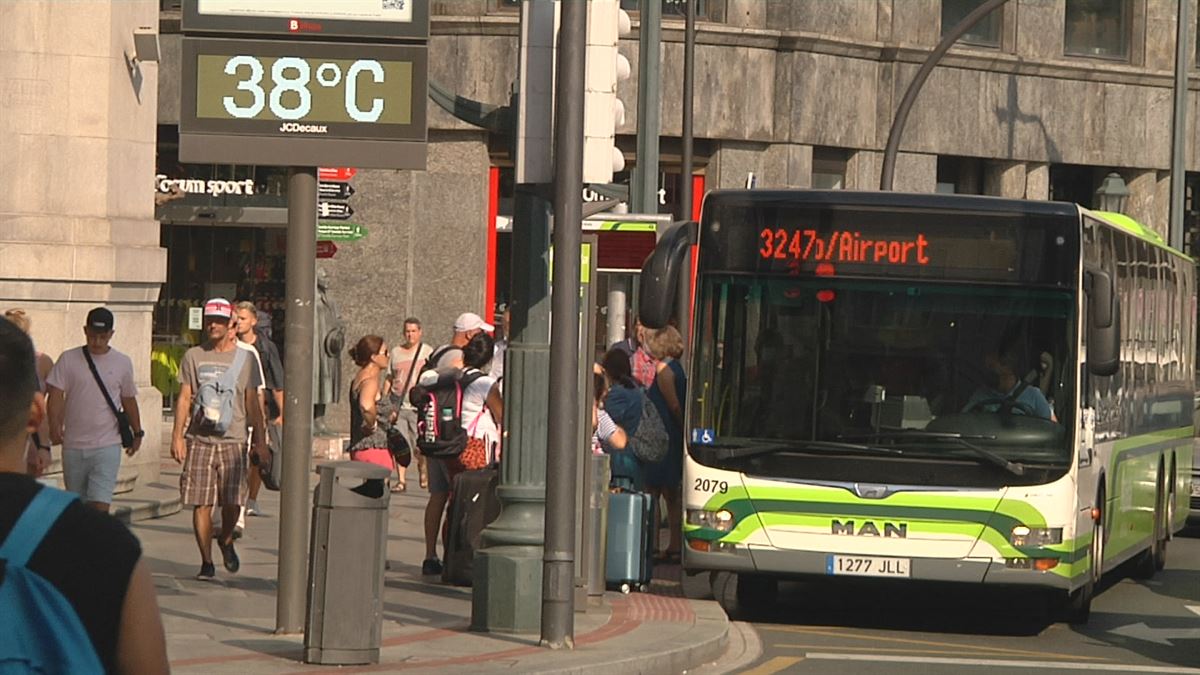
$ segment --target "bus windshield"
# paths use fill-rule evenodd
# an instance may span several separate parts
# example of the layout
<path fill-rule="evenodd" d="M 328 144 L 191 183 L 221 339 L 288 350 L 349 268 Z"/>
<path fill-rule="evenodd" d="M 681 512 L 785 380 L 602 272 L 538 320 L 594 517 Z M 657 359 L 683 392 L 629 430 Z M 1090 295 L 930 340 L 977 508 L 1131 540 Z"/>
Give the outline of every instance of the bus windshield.
<path fill-rule="evenodd" d="M 760 454 L 755 448 L 786 449 L 815 454 L 873 452 L 897 461 L 989 463 L 1015 472 L 1012 463 L 1065 466 L 1072 456 L 1068 446 L 1074 408 L 1074 299 L 1068 290 L 992 284 L 915 280 L 794 277 L 715 273 L 702 276 L 698 291 L 695 366 L 691 390 L 692 455 L 702 462 L 726 464 L 695 441 L 702 438 L 725 459 Z"/>

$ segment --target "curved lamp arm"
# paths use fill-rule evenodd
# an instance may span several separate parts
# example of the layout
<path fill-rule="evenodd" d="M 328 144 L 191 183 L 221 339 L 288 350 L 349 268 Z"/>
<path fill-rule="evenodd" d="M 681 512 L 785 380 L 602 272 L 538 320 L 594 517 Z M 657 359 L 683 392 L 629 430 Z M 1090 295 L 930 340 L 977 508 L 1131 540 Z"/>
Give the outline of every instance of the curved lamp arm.
<path fill-rule="evenodd" d="M 929 55 L 909 85 L 897 110 L 890 129 L 885 149 L 880 182 L 880 190 L 889 191 L 893 189 L 895 166 L 899 145 L 909 113 L 918 94 L 933 69 L 953 44 L 963 35 L 994 10 L 1005 4 L 1009 0 L 988 0 L 971 12 L 947 34 Z"/>

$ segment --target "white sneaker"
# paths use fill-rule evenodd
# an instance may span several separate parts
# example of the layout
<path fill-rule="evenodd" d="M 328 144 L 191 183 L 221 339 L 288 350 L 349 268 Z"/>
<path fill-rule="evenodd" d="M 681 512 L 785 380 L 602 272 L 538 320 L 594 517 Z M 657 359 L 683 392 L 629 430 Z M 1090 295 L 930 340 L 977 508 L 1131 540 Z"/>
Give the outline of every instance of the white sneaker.
<path fill-rule="evenodd" d="M 243 506 L 239 512 L 239 516 L 237 522 L 235 526 L 235 531 L 240 532 L 244 530 L 245 524 L 245 520 L 247 512 L 247 507 Z"/>
<path fill-rule="evenodd" d="M 252 499 L 248 499 L 245 509 L 245 515 L 255 517 L 262 516 L 263 514 L 256 501 Z"/>

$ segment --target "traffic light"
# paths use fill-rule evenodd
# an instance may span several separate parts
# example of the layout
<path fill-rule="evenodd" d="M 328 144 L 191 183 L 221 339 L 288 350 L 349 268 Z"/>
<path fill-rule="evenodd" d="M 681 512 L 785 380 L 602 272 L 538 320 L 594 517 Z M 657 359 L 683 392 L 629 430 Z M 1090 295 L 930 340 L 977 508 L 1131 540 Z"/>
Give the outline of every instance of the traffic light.
<path fill-rule="evenodd" d="M 619 37 L 631 34 L 631 24 L 629 14 L 620 7 L 619 0 L 592 0 L 588 4 L 588 26 L 587 30 L 584 122 L 584 156 L 583 179 L 585 183 L 611 183 L 613 174 L 624 169 L 625 164 L 623 155 L 615 145 L 615 131 L 624 121 L 624 106 L 617 96 L 617 83 L 630 77 L 631 70 L 629 62 L 617 49 Z"/>

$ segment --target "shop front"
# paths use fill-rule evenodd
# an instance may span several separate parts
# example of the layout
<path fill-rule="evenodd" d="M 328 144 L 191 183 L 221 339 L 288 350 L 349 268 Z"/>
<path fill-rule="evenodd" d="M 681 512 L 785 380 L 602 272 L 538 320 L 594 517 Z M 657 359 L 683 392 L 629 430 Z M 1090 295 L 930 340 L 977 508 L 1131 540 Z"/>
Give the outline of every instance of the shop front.
<path fill-rule="evenodd" d="M 178 391 L 178 364 L 187 348 L 202 341 L 202 303 L 209 297 L 224 297 L 232 301 L 251 300 L 259 310 L 259 328 L 282 349 L 284 321 L 286 226 L 286 168 L 271 167 L 181 164 L 177 158 L 177 145 L 160 137 L 155 186 L 156 217 L 161 223 L 161 244 L 168 256 L 166 278 L 153 313 L 151 381 L 163 396 L 163 407 L 169 407 Z"/>

